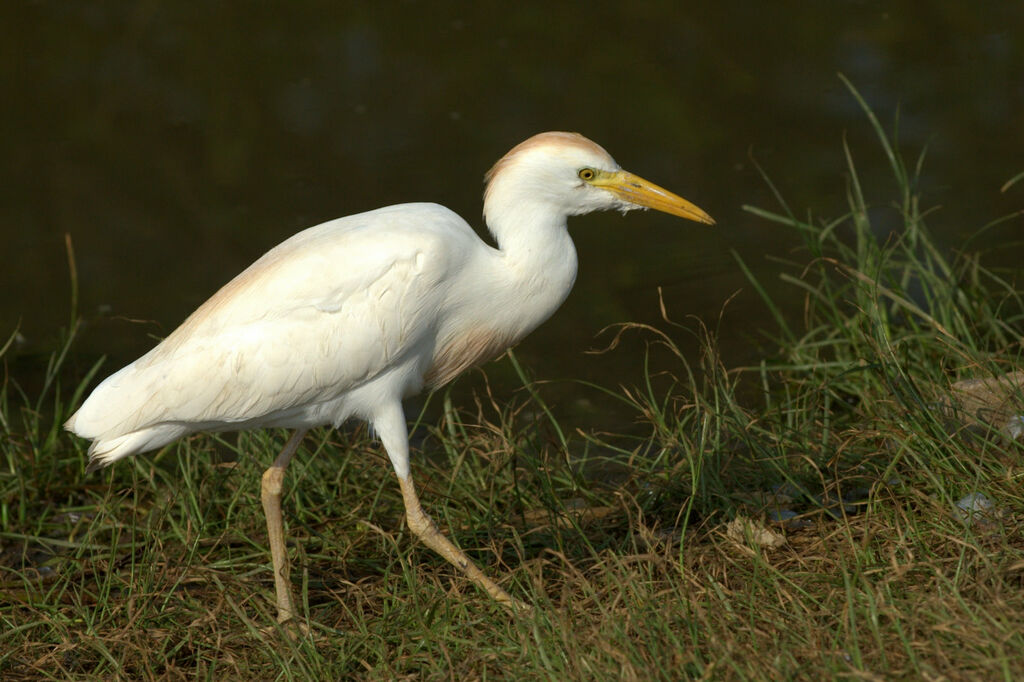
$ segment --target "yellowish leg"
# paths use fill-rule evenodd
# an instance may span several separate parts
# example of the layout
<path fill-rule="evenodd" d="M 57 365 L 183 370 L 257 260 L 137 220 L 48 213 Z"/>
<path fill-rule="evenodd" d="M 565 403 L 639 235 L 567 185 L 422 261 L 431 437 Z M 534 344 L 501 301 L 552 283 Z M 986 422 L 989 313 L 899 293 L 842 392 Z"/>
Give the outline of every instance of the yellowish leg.
<path fill-rule="evenodd" d="M 515 599 L 489 578 L 473 563 L 465 553 L 444 536 L 422 509 L 411 477 L 398 477 L 406 510 L 407 522 L 411 530 L 421 541 L 463 572 L 471 580 L 481 587 L 493 598 L 500 603 L 516 611 L 526 612 L 530 610 L 529 606 Z"/>
<path fill-rule="evenodd" d="M 261 487 L 261 497 L 266 519 L 273 566 L 278 615 L 278 622 L 283 623 L 293 619 L 297 615 L 293 607 L 290 579 L 290 564 L 287 555 L 281 509 L 282 486 L 285 470 L 305 434 L 305 430 L 297 430 L 288 440 L 283 450 L 271 466 L 263 473 Z"/>

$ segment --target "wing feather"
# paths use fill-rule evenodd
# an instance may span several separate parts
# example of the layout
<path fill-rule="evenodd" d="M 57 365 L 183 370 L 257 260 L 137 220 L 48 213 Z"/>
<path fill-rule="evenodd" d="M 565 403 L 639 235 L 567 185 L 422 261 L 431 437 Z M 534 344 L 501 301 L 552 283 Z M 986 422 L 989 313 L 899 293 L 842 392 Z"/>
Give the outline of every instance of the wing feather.
<path fill-rule="evenodd" d="M 475 236 L 466 223 L 445 208 L 432 204 L 399 205 L 337 220 L 303 231 L 268 252 L 196 310 L 181 326 L 147 354 L 103 381 L 67 425 L 84 437 L 110 439 L 158 424 L 189 423 L 206 426 L 250 421 L 301 406 L 331 400 L 375 378 L 418 349 L 418 344 L 433 344 L 438 309 L 444 305 L 449 274 L 460 266 L 474 245 Z"/>

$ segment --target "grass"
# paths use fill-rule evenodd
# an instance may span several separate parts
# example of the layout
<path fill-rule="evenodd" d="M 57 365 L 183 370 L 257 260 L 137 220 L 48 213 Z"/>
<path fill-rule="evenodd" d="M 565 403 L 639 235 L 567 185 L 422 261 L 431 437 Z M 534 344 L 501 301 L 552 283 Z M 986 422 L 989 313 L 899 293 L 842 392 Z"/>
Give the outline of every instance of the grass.
<path fill-rule="evenodd" d="M 0 394 L 3 464 L 0 480 L 0 675 L 5 679 L 634 679 L 1021 679 L 1024 675 L 1023 439 L 1011 437 L 1006 420 L 1024 412 L 1020 383 L 983 405 L 963 400 L 961 379 L 1001 377 L 1024 367 L 1024 302 L 1018 274 L 986 270 L 978 253 L 942 254 L 929 237 L 915 184 L 921 161 L 908 168 L 868 107 L 861 102 L 893 170 L 896 201 L 872 204 L 861 192 L 852 151 L 846 148 L 849 211 L 834 220 L 799 217 L 790 211 L 747 210 L 800 233 L 805 249 L 778 270 L 804 304 L 796 320 L 750 276 L 777 325 L 760 339 L 763 359 L 749 367 L 726 368 L 717 355 L 714 331 L 696 323 L 619 329 L 649 339 L 647 361 L 674 370 L 642 373 L 632 388 L 579 387 L 603 394 L 636 420 L 633 433 L 579 433 L 557 420 L 521 367 L 525 390 L 510 398 L 485 389 L 458 407 L 441 394 L 441 418 L 417 426 L 414 473 L 426 508 L 453 539 L 514 595 L 536 606 L 531 616 L 511 616 L 410 537 L 404 525 L 401 498 L 384 454 L 361 429 L 311 434 L 288 472 L 286 505 L 296 588 L 312 634 L 295 640 L 262 632 L 274 620 L 273 586 L 258 490 L 260 474 L 286 439 L 283 432 L 196 436 L 84 479 L 85 445 L 62 433 L 60 424 L 98 373 L 98 366 L 70 380 L 63 368 L 74 347 L 75 319 L 32 396 L 8 378 Z M 969 493 L 981 493 L 990 507 L 968 518 L 956 505 Z M 679 351 L 678 339 L 693 333 L 702 339 L 702 354 L 692 360 Z"/>

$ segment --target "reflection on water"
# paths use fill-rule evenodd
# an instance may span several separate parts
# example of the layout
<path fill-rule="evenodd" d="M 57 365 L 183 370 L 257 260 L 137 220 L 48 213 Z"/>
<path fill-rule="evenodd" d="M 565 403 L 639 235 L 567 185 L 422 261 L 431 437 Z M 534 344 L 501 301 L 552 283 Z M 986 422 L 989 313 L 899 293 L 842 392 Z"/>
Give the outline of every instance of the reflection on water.
<path fill-rule="evenodd" d="M 699 315 L 720 328 L 727 353 L 741 361 L 759 326 L 770 326 L 748 286 L 718 322 L 724 300 L 745 286 L 730 249 L 774 281 L 766 254 L 786 255 L 792 236 L 741 211 L 743 203 L 774 207 L 772 196 L 749 160 L 752 153 L 795 208 L 832 216 L 842 212 L 845 192 L 841 139 L 847 135 L 870 195 L 883 202 L 894 196 L 883 159 L 855 103 L 835 75 L 842 71 L 859 87 L 884 122 L 899 116 L 900 142 L 912 155 L 929 146 L 921 185 L 926 203 L 944 206 L 930 223 L 951 245 L 990 220 L 1020 208 L 1022 189 L 1000 195 L 1000 183 L 1023 169 L 1024 7 L 1018 3 L 821 3 L 792 14 L 755 2 L 728 2 L 682 10 L 674 2 L 529 6 L 488 3 L 446 11 L 428 3 L 378 3 L 371 9 L 320 10 L 296 4 L 284 12 L 231 3 L 199 7 L 149 2 L 103 6 L 72 2 L 18 3 L 3 23 L 3 69 L 12 94 L 0 111 L 4 126 L 2 241 L 6 267 L 0 273 L 0 334 L 21 320 L 25 354 L 45 350 L 67 315 L 69 296 L 62 235 L 72 234 L 77 252 L 82 310 L 90 324 L 77 350 L 85 358 L 113 355 L 109 368 L 144 351 L 218 287 L 272 245 L 302 228 L 333 217 L 402 201 L 438 200 L 479 226 L 481 175 L 508 147 L 547 128 L 578 130 L 604 145 L 622 165 L 694 201 L 719 220 L 714 230 L 655 214 L 590 216 L 573 222 L 582 267 L 575 291 L 560 313 L 520 346 L 519 357 L 541 378 L 587 377 L 607 385 L 639 380 L 638 353 L 586 356 L 582 351 L 605 343 L 594 335 L 606 325 L 627 320 L 657 322 L 659 285 L 673 316 Z"/>

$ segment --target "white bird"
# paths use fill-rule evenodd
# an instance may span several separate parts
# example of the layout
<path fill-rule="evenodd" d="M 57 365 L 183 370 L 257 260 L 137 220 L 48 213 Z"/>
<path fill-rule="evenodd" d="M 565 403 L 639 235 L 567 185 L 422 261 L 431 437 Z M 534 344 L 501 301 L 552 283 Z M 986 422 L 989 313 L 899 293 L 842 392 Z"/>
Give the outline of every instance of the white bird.
<path fill-rule="evenodd" d="M 407 427 L 402 398 L 449 383 L 463 370 L 502 354 L 548 318 L 567 297 L 577 274 L 577 254 L 567 229 L 567 217 L 604 209 L 651 208 L 710 225 L 713 219 L 688 201 L 621 169 L 604 149 L 577 133 L 549 132 L 536 135 L 513 148 L 487 173 L 483 215 L 498 248 L 483 242 L 466 222 L 447 208 L 431 203 L 400 204 L 330 221 L 298 233 L 269 251 L 216 293 L 152 350 L 102 382 L 64 426 L 91 442 L 89 471 L 164 445 L 193 432 L 284 427 L 295 431 L 262 479 L 261 496 L 267 520 L 279 623 L 295 618 L 280 506 L 284 470 L 308 429 L 323 425 L 338 426 L 352 417 L 367 421 L 380 439 L 398 477 L 410 530 L 500 602 L 513 607 L 521 604 L 479 570 L 466 555 L 439 531 L 422 509 L 410 475 Z"/>

